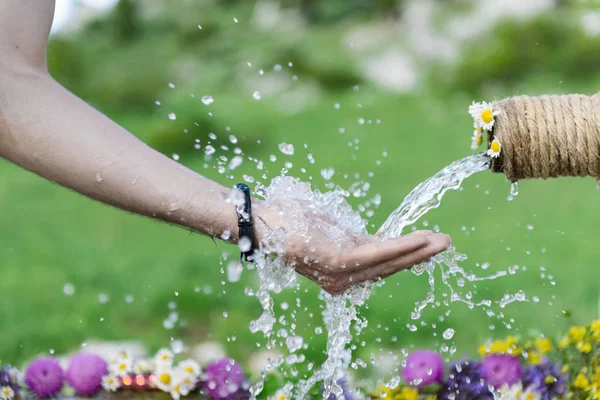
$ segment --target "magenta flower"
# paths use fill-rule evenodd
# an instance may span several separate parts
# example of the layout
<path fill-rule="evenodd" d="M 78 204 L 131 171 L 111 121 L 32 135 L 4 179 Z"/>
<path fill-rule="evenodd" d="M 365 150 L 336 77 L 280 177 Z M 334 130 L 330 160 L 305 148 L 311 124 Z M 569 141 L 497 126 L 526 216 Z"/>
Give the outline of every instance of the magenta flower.
<path fill-rule="evenodd" d="M 241 366 L 231 359 L 225 358 L 208 365 L 205 370 L 205 380 L 203 384 L 204 389 L 211 399 L 225 399 L 229 400 L 241 388 L 243 383 L 245 380 Z"/>
<path fill-rule="evenodd" d="M 521 377 L 521 366 L 518 358 L 513 356 L 502 354 L 494 354 L 483 359 L 482 364 L 482 370 L 485 381 L 496 388 L 498 388 L 505 384 L 513 384 L 519 381 Z"/>
<path fill-rule="evenodd" d="M 48 357 L 49 358 L 40 358 L 31 363 L 27 369 L 25 375 L 25 383 L 38 397 L 43 398 L 51 397 L 61 391 L 63 383 L 63 373 L 62 369 L 56 360 Z"/>
<path fill-rule="evenodd" d="M 402 374 L 404 379 L 410 384 L 419 387 L 423 387 L 435 383 L 441 382 L 443 376 L 444 364 L 442 357 L 434 351 L 424 350 L 417 350 L 409 355 L 406 361 L 406 365 L 403 369 Z"/>
<path fill-rule="evenodd" d="M 92 354 L 81 353 L 73 357 L 70 362 L 66 372 L 66 379 L 68 384 L 75 390 L 77 394 L 87 396 L 92 395 L 101 389 L 102 377 L 108 373 L 108 365 L 102 358 L 96 355 Z"/>

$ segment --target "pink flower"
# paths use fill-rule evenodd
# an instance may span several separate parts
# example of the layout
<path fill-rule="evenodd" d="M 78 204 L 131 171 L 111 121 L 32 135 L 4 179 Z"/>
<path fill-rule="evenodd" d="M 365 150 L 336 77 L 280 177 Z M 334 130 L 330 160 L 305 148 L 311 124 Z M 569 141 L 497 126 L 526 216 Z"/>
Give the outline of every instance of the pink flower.
<path fill-rule="evenodd" d="M 496 388 L 498 388 L 505 384 L 511 385 L 519 381 L 521 377 L 521 366 L 518 358 L 516 357 L 504 354 L 494 354 L 483 359 L 482 364 L 482 370 L 485 381 Z"/>
<path fill-rule="evenodd" d="M 441 382 L 443 376 L 444 364 L 442 357 L 435 352 L 427 350 L 417 350 L 409 355 L 406 361 L 406 365 L 403 369 L 402 374 L 404 379 L 410 384 L 419 387 L 423 387 L 435 383 Z"/>
<path fill-rule="evenodd" d="M 92 354 L 81 353 L 73 357 L 70 362 L 66 374 L 66 379 L 69 385 L 75 390 L 77 394 L 87 396 L 92 395 L 101 389 L 102 377 L 108 373 L 108 366 L 105 360 L 96 355 Z"/>
<path fill-rule="evenodd" d="M 245 380 L 241 366 L 231 359 L 225 358 L 208 365 L 205 370 L 206 379 L 203 386 L 206 393 L 213 399 L 230 399 L 242 386 L 242 385 Z"/>
<path fill-rule="evenodd" d="M 56 360 L 48 357 L 49 358 L 40 358 L 31 363 L 27 369 L 25 375 L 25 383 L 38 397 L 43 398 L 51 397 L 61 391 L 63 383 L 63 373 L 62 369 Z"/>

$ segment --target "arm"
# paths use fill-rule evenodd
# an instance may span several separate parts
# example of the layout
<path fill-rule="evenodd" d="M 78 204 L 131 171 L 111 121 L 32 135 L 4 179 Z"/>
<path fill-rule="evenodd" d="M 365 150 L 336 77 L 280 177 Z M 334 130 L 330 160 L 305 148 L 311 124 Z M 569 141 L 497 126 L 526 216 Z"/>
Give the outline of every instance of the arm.
<path fill-rule="evenodd" d="M 232 242 L 236 242 L 238 231 L 234 206 L 229 200 L 231 190 L 201 176 L 148 147 L 128 132 L 63 88 L 48 74 L 46 66 L 46 46 L 54 9 L 54 0 L 0 0 L 0 156 L 39 175 L 92 198 L 128 211 L 176 224 L 213 236 L 230 230 Z M 419 232 L 379 244 L 371 235 L 342 245 L 333 242 L 306 218 L 307 229 L 300 234 L 293 229 L 299 215 L 286 216 L 288 210 L 256 201 L 257 235 L 259 240 L 268 238 L 274 229 L 285 232 L 283 247 L 277 250 L 296 270 L 332 293 L 337 293 L 356 283 L 381 279 L 428 259 L 451 245 L 447 235 Z"/>
<path fill-rule="evenodd" d="M 151 148 L 59 85 L 47 72 L 45 59 L 46 45 L 53 15 L 54 0 L 0 0 L 0 156 L 44 177 L 92 198 L 132 212 L 181 225 L 209 235 L 219 235 L 226 230 L 232 231 L 232 240 L 236 241 L 237 221 L 233 206 L 226 203 L 230 190 L 191 171 Z"/>

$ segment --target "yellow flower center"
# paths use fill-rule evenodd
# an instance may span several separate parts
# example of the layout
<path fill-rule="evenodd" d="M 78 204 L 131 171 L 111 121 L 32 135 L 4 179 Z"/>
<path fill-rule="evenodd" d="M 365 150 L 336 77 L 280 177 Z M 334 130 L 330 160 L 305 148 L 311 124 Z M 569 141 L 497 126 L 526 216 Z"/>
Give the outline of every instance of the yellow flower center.
<path fill-rule="evenodd" d="M 496 153 L 500 151 L 500 143 L 496 141 L 493 141 L 490 146 L 491 150 Z"/>
<path fill-rule="evenodd" d="M 193 373 L 194 371 L 192 367 L 190 366 L 188 366 L 184 368 L 184 371 L 189 373 Z"/>
<path fill-rule="evenodd" d="M 555 377 L 551 375 L 547 375 L 545 379 L 545 383 L 549 385 L 557 381 L 556 377 Z"/>
<path fill-rule="evenodd" d="M 3 395 L 7 397 L 10 395 L 10 392 L 8 388 L 5 388 L 3 391 Z"/>
<path fill-rule="evenodd" d="M 478 135 L 477 138 L 477 146 L 480 146 L 481 145 L 483 141 L 483 137 L 480 135 Z"/>
<path fill-rule="evenodd" d="M 113 378 L 109 378 L 107 381 L 107 382 L 109 385 L 113 385 L 115 382 Z"/>
<path fill-rule="evenodd" d="M 167 385 L 170 384 L 171 380 L 171 376 L 167 373 L 162 373 L 159 377 L 159 381 L 163 384 Z"/>
<path fill-rule="evenodd" d="M 123 371 L 126 370 L 126 364 L 122 363 L 120 364 L 119 365 L 119 370 Z"/>
<path fill-rule="evenodd" d="M 286 400 L 286 396 L 285 395 L 281 395 L 277 397 L 277 400 Z"/>
<path fill-rule="evenodd" d="M 482 119 L 486 124 L 491 122 L 493 119 L 493 114 L 491 110 L 490 109 L 486 109 L 482 112 L 481 117 Z"/>
<path fill-rule="evenodd" d="M 180 385 L 176 385 L 173 387 L 173 391 L 177 393 L 180 391 Z"/>
<path fill-rule="evenodd" d="M 528 393 L 526 396 L 526 400 L 534 400 L 535 398 L 533 393 Z"/>
<path fill-rule="evenodd" d="M 163 361 L 167 361 L 169 360 L 169 356 L 165 354 L 166 355 L 162 355 L 162 359 Z"/>

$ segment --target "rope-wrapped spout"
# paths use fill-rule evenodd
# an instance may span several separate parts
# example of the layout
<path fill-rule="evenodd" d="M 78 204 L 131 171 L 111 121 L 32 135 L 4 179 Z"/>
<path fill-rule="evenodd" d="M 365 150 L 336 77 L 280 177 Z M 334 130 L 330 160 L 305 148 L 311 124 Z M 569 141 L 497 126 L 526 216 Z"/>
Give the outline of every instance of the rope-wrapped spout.
<path fill-rule="evenodd" d="M 566 176 L 585 176 L 600 177 L 600 94 L 589 96 L 575 94 L 560 96 L 544 96 L 536 97 L 522 96 L 514 97 L 493 103 L 494 109 L 499 110 L 493 129 L 488 136 L 488 147 L 495 136 L 503 146 L 499 157 L 494 159 L 491 165 L 492 170 L 504 173 L 509 180 L 514 181 L 531 178 L 544 178 Z"/>

